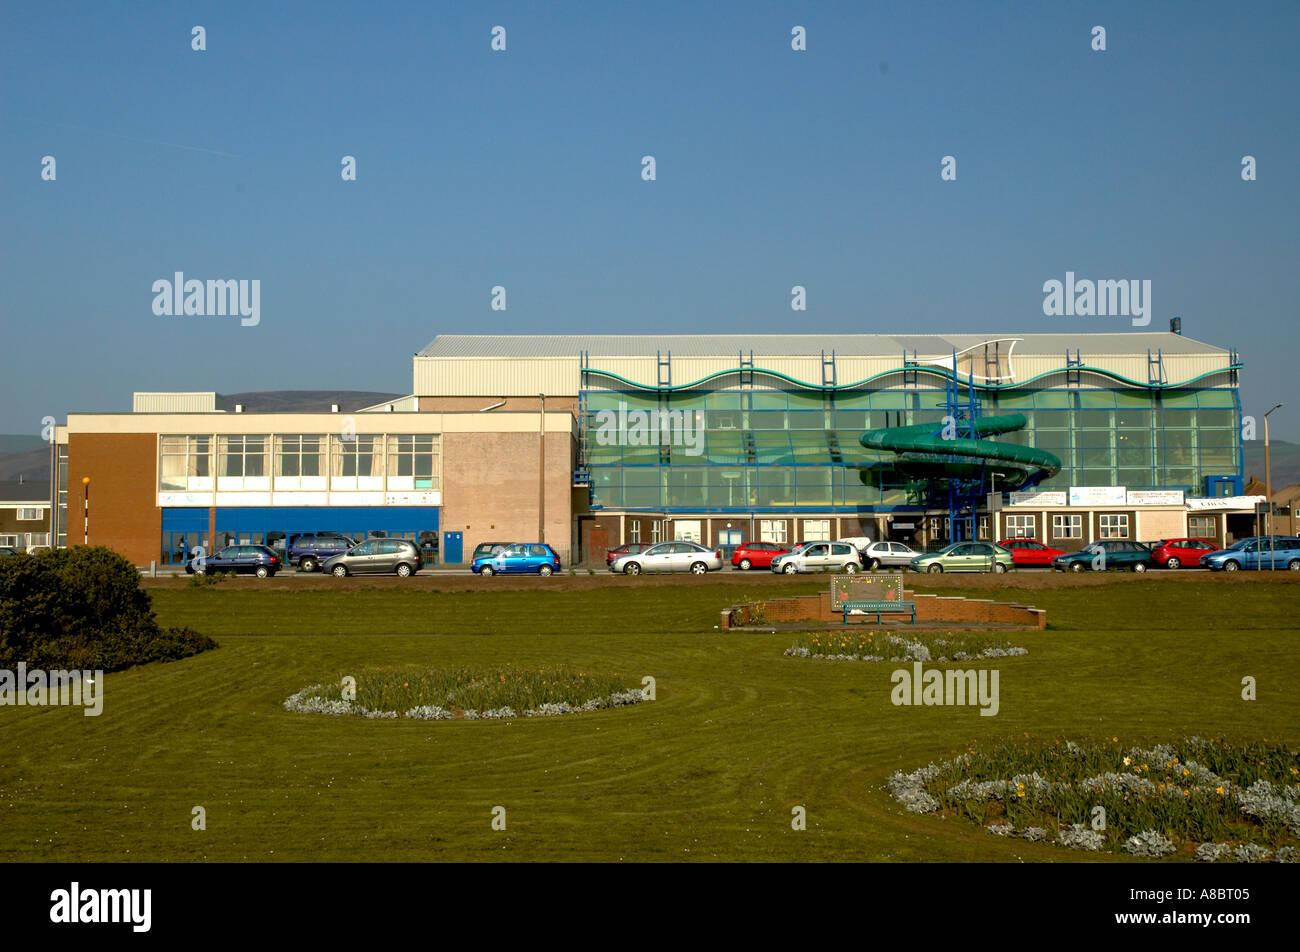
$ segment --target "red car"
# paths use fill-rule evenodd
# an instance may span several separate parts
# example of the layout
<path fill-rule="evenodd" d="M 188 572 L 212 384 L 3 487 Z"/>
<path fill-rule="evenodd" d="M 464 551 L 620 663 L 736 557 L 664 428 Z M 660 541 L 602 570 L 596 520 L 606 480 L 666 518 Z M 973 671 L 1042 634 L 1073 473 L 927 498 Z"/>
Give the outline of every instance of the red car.
<path fill-rule="evenodd" d="M 638 554 L 650 547 L 650 544 L 642 543 L 629 543 L 607 550 L 607 566 L 612 564 L 619 557 L 630 554 Z"/>
<path fill-rule="evenodd" d="M 998 544 L 1012 553 L 1013 563 L 1016 567 L 1051 567 L 1053 559 L 1066 554 L 1065 550 L 1056 549 L 1048 547 L 1034 539 L 1010 539 L 1002 541 Z"/>
<path fill-rule="evenodd" d="M 1201 556 L 1221 548 L 1209 540 L 1195 538 L 1178 538 L 1162 541 L 1152 548 L 1152 562 L 1173 570 L 1184 566 L 1198 567 Z"/>
<path fill-rule="evenodd" d="M 767 542 L 744 543 L 734 550 L 731 560 L 732 565 L 742 570 L 747 570 L 753 568 L 770 568 L 772 560 L 777 555 L 786 554 L 789 550 L 779 544 Z"/>

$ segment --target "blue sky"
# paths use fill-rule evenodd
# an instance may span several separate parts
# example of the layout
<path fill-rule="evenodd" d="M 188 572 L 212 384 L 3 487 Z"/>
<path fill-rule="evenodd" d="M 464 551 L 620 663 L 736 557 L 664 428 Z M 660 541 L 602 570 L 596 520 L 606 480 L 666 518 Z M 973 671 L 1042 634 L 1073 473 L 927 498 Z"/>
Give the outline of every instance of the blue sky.
<path fill-rule="evenodd" d="M 1151 279 L 1154 330 L 1181 314 L 1187 335 L 1241 351 L 1246 413 L 1288 402 L 1272 419 L 1274 436 L 1300 441 L 1300 395 L 1295 394 L 1300 279 L 1300 70 L 1296 67 L 1299 3 L 376 3 L 6 3 L 0 7 L 0 242 L 5 350 L 0 431 L 38 434 L 42 415 L 128 408 L 132 390 L 410 389 L 410 356 L 438 333 L 1086 332 L 1133 329 L 1125 317 L 1044 317 L 1042 283 L 1072 270 L 1081 277 Z M 180 270 L 190 277 L 260 279 L 262 320 L 154 316 L 152 282 Z M 1258 160 L 1258 181 L 1242 182 L 1239 163 L 1247 153 Z M 941 156 L 957 157 L 957 181 L 940 181 Z M 342 155 L 357 157 L 357 182 L 340 180 Z M 808 311 L 791 311 L 790 288 L 807 287 Z M 807 27 L 807 52 L 790 50 L 793 25 Z M 507 287 L 507 311 L 490 310 L 492 286 Z M 640 158 L 655 155 L 658 181 L 642 181 Z M 507 51 L 490 50 L 492 26 L 507 28 Z M 1107 51 L 1090 49 L 1092 26 L 1107 28 Z M 191 50 L 193 25 L 205 26 L 207 51 Z M 56 157 L 57 180 L 41 181 L 44 155 Z"/>

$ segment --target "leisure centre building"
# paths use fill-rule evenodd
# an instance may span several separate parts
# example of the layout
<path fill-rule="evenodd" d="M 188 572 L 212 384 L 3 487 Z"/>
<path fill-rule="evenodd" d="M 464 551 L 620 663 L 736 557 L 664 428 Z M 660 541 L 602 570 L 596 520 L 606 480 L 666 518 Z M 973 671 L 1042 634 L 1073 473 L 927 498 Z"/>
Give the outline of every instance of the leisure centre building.
<path fill-rule="evenodd" d="M 415 355 L 410 396 L 353 412 L 261 413 L 234 406 L 216 393 L 136 393 L 132 413 L 73 413 L 55 430 L 58 543 L 108 544 L 138 564 L 173 562 L 196 544 L 211 550 L 237 541 L 281 545 L 294 534 L 326 531 L 413 539 L 439 562 L 461 563 L 479 541 L 547 541 L 569 561 L 600 560 L 607 548 L 626 542 L 690 539 L 725 548 L 753 538 L 782 543 L 855 536 L 931 545 L 952 539 L 1028 536 L 1067 550 L 1098 537 L 1150 539 L 1190 534 L 1225 541 L 1253 526 L 1252 501 L 1242 498 L 1242 415 L 1237 354 L 1172 332 L 962 335 L 439 336 Z"/>

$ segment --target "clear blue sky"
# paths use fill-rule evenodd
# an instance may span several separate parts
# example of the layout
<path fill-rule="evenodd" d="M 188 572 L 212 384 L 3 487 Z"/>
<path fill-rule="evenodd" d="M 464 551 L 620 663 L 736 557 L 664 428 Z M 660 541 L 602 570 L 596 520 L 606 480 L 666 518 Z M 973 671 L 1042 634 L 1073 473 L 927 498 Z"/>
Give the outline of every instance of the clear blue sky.
<path fill-rule="evenodd" d="M 1246 413 L 1287 402 L 1273 418 L 1275 437 L 1300 440 L 1297 350 L 1300 289 L 1300 3 L 1270 3 L 333 3 L 6 3 L 0 11 L 0 250 L 3 260 L 0 432 L 38 433 L 43 414 L 128 409 L 132 390 L 410 389 L 410 355 L 439 333 L 1019 332 L 1132 330 L 1127 318 L 1044 317 L 1042 283 L 1072 270 L 1082 277 L 1151 279 L 1154 330 L 1181 314 L 1187 335 L 1241 351 Z M 180 269 L 189 277 L 260 279 L 262 321 L 153 315 L 151 283 Z M 808 312 L 790 311 L 792 285 L 807 286 Z M 957 157 L 957 182 L 940 182 L 941 156 Z M 342 155 L 357 157 L 358 181 L 340 180 Z M 508 51 L 490 51 L 491 27 L 506 26 Z M 507 287 L 508 311 L 490 310 L 490 288 Z M 655 155 L 659 180 L 642 182 L 640 158 Z M 1258 159 L 1258 182 L 1240 180 L 1244 154 Z M 807 52 L 790 50 L 793 25 L 807 27 Z M 1090 29 L 1107 28 L 1107 52 L 1092 52 Z M 57 158 L 57 181 L 41 181 L 42 156 Z M 190 50 L 193 25 L 206 27 L 207 51 Z"/>

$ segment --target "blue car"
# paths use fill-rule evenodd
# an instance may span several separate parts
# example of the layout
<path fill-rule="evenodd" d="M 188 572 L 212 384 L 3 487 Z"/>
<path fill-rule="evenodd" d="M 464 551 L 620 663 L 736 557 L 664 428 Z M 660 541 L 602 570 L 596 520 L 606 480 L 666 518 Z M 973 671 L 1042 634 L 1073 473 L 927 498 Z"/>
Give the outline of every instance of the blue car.
<path fill-rule="evenodd" d="M 281 567 L 280 559 L 273 550 L 263 545 L 234 545 L 225 548 L 214 554 L 203 557 L 195 557 L 186 562 L 185 569 L 188 574 L 214 574 L 232 572 L 239 574 L 253 574 L 260 578 L 273 577 Z"/>
<path fill-rule="evenodd" d="M 497 574 L 537 574 L 543 576 L 549 576 L 561 569 L 560 558 L 551 547 L 544 543 L 513 543 L 490 554 L 475 558 L 471 564 L 471 572 L 488 577 Z"/>
<path fill-rule="evenodd" d="M 1261 570 L 1287 569 L 1293 571 L 1300 571 L 1300 538 L 1280 536 L 1268 537 L 1255 537 L 1239 540 L 1228 548 L 1209 553 L 1201 557 L 1199 561 L 1202 566 L 1216 571 Z"/>

